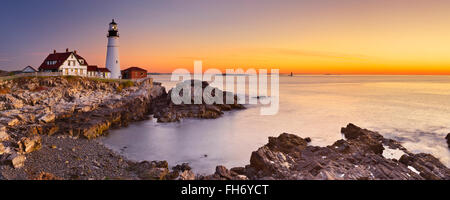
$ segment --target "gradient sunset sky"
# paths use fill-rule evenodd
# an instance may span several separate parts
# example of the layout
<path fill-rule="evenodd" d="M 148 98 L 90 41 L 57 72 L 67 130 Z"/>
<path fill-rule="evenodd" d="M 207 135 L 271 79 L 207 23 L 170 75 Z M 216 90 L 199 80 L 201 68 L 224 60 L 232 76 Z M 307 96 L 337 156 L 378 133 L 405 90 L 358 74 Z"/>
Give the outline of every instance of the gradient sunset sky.
<path fill-rule="evenodd" d="M 146 68 L 151 72 L 171 72 L 178 67 L 193 70 L 193 60 L 202 60 L 205 68 L 218 68 L 223 70 L 227 68 L 279 68 L 281 73 L 324 74 L 450 74 L 450 1 L 400 0 L 205 0 L 127 0 L 80 0 L 74 1 L 52 0 L 2 0 L 0 7 L 1 30 L 0 41 L 0 70 L 14 70 L 21 69 L 28 65 L 38 67 L 52 50 L 63 51 L 67 48 L 76 50 L 91 64 L 104 67 L 105 63 L 108 24 L 114 17 L 119 26 L 121 68 L 136 66 Z"/>

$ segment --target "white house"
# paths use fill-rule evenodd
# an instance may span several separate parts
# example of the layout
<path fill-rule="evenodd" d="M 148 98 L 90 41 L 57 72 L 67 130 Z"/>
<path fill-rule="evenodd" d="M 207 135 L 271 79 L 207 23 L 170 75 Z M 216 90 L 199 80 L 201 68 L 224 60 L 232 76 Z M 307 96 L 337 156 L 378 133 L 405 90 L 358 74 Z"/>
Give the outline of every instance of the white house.
<path fill-rule="evenodd" d="M 67 48 L 65 53 L 57 53 L 56 50 L 46 58 L 39 68 L 39 71 L 44 72 L 62 72 L 62 75 L 86 76 L 87 76 L 87 68 L 88 64 L 84 58 L 78 55 L 76 51 L 69 51 Z"/>
<path fill-rule="evenodd" d="M 100 68 L 95 65 L 88 65 L 87 70 L 87 75 L 88 77 L 92 77 L 109 78 L 107 79 L 111 78 L 111 71 L 106 68 Z"/>
<path fill-rule="evenodd" d="M 24 73 L 33 73 L 38 71 L 34 68 L 30 66 L 25 67 L 21 72 Z"/>

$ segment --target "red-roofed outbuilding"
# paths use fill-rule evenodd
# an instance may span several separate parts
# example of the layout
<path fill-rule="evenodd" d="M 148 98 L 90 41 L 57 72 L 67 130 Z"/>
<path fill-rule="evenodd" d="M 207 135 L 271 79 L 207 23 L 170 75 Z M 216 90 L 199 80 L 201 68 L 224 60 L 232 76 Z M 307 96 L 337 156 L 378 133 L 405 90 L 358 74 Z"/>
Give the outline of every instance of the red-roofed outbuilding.
<path fill-rule="evenodd" d="M 135 79 L 146 78 L 147 76 L 147 70 L 137 67 L 131 67 L 121 71 L 122 77 L 124 79 Z"/>

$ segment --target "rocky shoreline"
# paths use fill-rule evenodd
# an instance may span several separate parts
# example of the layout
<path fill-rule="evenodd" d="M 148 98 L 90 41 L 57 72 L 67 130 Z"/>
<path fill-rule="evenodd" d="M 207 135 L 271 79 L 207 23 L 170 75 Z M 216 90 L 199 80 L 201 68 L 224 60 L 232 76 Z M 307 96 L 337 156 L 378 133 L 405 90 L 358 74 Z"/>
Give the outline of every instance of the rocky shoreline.
<path fill-rule="evenodd" d="M 450 133 L 448 134 L 447 135 L 445 139 L 447 140 L 448 147 L 450 148 Z"/>
<path fill-rule="evenodd" d="M 179 122 L 183 118 L 191 118 L 214 119 L 220 117 L 224 111 L 228 111 L 238 109 L 242 109 L 246 108 L 242 105 L 237 103 L 238 99 L 236 95 L 216 88 L 217 91 L 213 91 L 221 94 L 222 100 L 224 102 L 226 102 L 227 95 L 234 99 L 234 104 L 214 104 L 210 105 L 206 104 L 204 100 L 202 100 L 201 104 L 180 104 L 178 105 L 174 104 L 171 98 L 171 95 L 174 89 L 171 89 L 168 93 L 164 93 L 154 100 L 152 105 L 154 117 L 157 118 L 157 121 L 162 123 Z M 180 83 L 176 87 L 182 88 L 185 83 L 191 87 L 190 95 L 191 94 L 194 94 L 194 85 L 197 80 L 190 80 Z M 203 92 L 209 85 L 209 83 L 205 81 L 198 81 L 198 84 L 201 85 L 201 91 Z M 194 99 L 194 95 L 191 95 L 189 99 L 191 102 L 195 102 Z M 183 90 L 184 89 L 180 89 L 180 96 L 182 96 Z"/>
<path fill-rule="evenodd" d="M 206 107 L 202 106 L 192 107 L 188 105 L 171 106 L 165 88 L 149 79 L 137 81 L 117 81 L 66 76 L 68 77 L 29 77 L 0 81 L 0 174 L 6 179 L 139 179 L 143 176 L 139 168 L 159 168 L 165 165 L 144 162 L 140 163 L 129 161 L 98 143 L 95 138 L 107 134 L 110 129 L 128 126 L 130 122 L 149 119 L 150 114 L 161 113 L 160 109 L 166 110 L 166 115 L 176 116 L 176 121 L 188 117 L 202 117 L 217 118 L 223 114 L 216 105 Z M 178 167 L 170 173 L 180 172 L 183 177 L 188 177 L 192 172 L 181 173 Z M 165 168 L 169 171 L 166 161 Z"/>
<path fill-rule="evenodd" d="M 19 179 L 52 180 L 62 179 L 89 180 L 121 179 L 130 180 L 241 180 L 257 179 L 270 180 L 288 179 L 301 180 L 308 179 L 331 180 L 354 179 L 358 180 L 399 179 L 403 180 L 442 179 L 450 180 L 450 170 L 431 154 L 414 154 L 405 149 L 399 142 L 384 138 L 378 133 L 363 129 L 351 124 L 341 130 L 346 139 L 337 141 L 333 145 L 325 147 L 309 146 L 310 139 L 284 133 L 277 137 L 269 137 L 269 143 L 252 153 L 249 166 L 228 169 L 223 166 L 217 166 L 214 175 L 195 175 L 188 164 L 178 165 L 170 169 L 166 161 L 149 161 L 137 162 L 128 160 L 99 143 L 95 138 L 106 135 L 110 129 L 124 127 L 135 121 L 150 119 L 150 113 L 161 123 L 177 122 L 184 118 L 218 118 L 226 111 L 245 108 L 237 103 L 237 97 L 233 95 L 235 104 L 227 105 L 186 104 L 174 105 L 170 98 L 172 91 L 166 92 L 165 88 L 149 79 L 134 82 L 128 81 L 111 81 L 74 77 L 31 77 L 4 81 L 0 81 L 0 179 L 14 180 Z M 224 97 L 233 94 L 218 90 Z M 202 82 L 202 91 L 208 86 L 207 82 Z M 194 81 L 186 82 L 193 85 Z"/>

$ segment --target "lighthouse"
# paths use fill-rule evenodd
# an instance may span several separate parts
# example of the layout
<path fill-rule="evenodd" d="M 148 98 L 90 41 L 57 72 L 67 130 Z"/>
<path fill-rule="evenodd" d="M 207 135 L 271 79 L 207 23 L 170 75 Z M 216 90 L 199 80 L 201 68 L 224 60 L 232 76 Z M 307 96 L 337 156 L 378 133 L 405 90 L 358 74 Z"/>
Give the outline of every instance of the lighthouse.
<path fill-rule="evenodd" d="M 120 79 L 121 77 L 120 65 L 119 54 L 119 40 L 118 27 L 116 22 L 115 24 L 114 18 L 111 23 L 109 25 L 108 36 L 107 34 L 108 41 L 107 50 L 106 65 L 105 65 L 107 69 L 111 72 L 111 76 L 109 77 L 116 79 Z"/>

